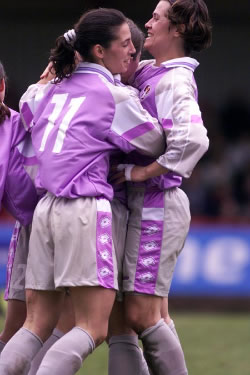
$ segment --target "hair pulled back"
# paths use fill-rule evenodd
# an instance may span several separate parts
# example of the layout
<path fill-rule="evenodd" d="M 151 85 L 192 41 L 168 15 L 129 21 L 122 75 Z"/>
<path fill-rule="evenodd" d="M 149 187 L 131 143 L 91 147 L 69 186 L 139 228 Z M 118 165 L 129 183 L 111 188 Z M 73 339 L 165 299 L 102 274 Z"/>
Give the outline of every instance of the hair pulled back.
<path fill-rule="evenodd" d="M 70 42 L 67 41 L 63 35 L 57 38 L 55 48 L 51 50 L 51 55 L 49 61 L 52 61 L 52 69 L 54 70 L 56 77 L 55 81 L 59 83 L 62 79 L 70 77 L 74 70 L 76 65 L 75 60 L 75 52 L 77 51 L 86 62 L 94 62 L 91 53 L 92 47 L 97 44 L 98 44 L 107 49 L 113 40 L 117 39 L 116 32 L 119 27 L 127 21 L 125 15 L 118 10 L 105 8 L 100 8 L 98 9 L 90 10 L 83 14 L 79 20 L 74 26 L 75 34 L 75 38 Z"/>
<path fill-rule="evenodd" d="M 0 100 L 0 124 L 2 124 L 8 116 L 9 118 L 10 116 L 10 111 L 8 107 L 2 102 Z M 4 78 L 5 82 L 6 82 L 7 79 L 5 71 L 3 66 L 1 62 L 0 63 L 0 80 L 1 82 Z"/>
<path fill-rule="evenodd" d="M 176 25 L 184 41 L 184 49 L 186 54 L 189 55 L 193 51 L 198 52 L 211 46 L 212 38 L 212 27 L 207 6 L 203 0 L 163 0 L 168 1 L 171 5 L 166 16 L 167 16 L 171 23 L 171 24 Z"/>

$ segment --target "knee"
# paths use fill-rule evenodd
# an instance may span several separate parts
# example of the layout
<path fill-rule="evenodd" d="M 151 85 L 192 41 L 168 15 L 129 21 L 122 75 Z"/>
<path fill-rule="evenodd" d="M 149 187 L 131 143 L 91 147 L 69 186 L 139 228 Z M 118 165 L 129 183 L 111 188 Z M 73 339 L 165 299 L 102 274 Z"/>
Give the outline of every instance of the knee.
<path fill-rule="evenodd" d="M 126 318 L 127 326 L 128 324 L 131 328 L 133 330 L 138 334 L 142 333 L 144 330 L 150 327 L 155 325 L 158 321 L 158 317 L 154 314 L 147 314 L 146 312 L 135 310 L 137 309 L 130 309 L 130 310 L 126 312 Z"/>

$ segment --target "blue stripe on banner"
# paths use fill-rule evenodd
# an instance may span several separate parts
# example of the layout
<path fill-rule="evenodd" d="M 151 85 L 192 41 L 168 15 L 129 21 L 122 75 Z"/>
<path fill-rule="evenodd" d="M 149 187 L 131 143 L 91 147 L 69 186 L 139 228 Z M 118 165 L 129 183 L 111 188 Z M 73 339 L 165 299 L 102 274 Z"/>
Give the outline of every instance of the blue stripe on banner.
<path fill-rule="evenodd" d="M 239 297 L 250 296 L 250 231 L 248 227 L 235 227 L 223 226 L 193 226 L 190 231 L 184 248 L 178 260 L 171 288 L 171 295 L 176 296 L 180 295 L 185 296 L 214 296 Z"/>
<path fill-rule="evenodd" d="M 6 268 L 8 257 L 8 250 L 10 242 L 14 224 L 12 225 L 5 225 L 1 224 L 0 227 L 0 289 L 5 288 L 6 282 Z"/>

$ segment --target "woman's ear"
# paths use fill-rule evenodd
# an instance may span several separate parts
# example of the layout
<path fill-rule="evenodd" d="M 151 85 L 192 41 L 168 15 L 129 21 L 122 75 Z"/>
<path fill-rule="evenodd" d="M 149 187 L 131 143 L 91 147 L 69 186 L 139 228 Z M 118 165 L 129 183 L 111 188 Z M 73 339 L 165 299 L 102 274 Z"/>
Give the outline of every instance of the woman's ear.
<path fill-rule="evenodd" d="M 186 28 L 186 25 L 184 24 L 178 24 L 180 25 L 176 26 L 175 34 L 178 38 L 178 36 L 182 36 L 185 32 Z"/>
<path fill-rule="evenodd" d="M 104 53 L 104 48 L 99 44 L 97 44 L 93 46 L 92 51 L 93 57 L 97 59 L 103 59 Z"/>

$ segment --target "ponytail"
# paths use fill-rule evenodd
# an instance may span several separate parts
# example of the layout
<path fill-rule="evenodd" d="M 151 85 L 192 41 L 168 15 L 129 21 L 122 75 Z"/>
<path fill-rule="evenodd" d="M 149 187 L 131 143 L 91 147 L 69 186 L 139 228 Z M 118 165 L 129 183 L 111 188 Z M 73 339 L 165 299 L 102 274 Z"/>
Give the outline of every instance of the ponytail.
<path fill-rule="evenodd" d="M 63 35 L 58 37 L 56 41 L 56 45 L 54 49 L 51 50 L 51 55 L 48 61 L 52 62 L 52 67 L 51 69 L 56 76 L 55 81 L 57 83 L 61 82 L 65 78 L 70 77 L 74 70 L 76 66 L 75 59 L 75 51 L 72 43 L 66 40 L 65 36 Z"/>

